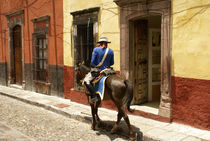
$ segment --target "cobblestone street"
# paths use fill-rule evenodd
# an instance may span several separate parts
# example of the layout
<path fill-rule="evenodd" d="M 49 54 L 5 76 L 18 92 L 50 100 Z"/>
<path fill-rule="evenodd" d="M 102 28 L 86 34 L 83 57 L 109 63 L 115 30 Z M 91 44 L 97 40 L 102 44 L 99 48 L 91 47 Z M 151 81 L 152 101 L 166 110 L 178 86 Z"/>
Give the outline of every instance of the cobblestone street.
<path fill-rule="evenodd" d="M 12 128 L 13 128 L 32 139 L 40 141 L 48 141 L 46 140 L 54 141 L 58 140 L 71 141 L 87 141 L 98 140 L 103 141 L 114 140 L 116 141 L 127 140 L 127 138 L 122 136 L 109 134 L 109 131 L 104 130 L 100 131 L 94 131 L 90 129 L 90 124 L 79 121 L 51 112 L 42 108 L 30 105 L 11 98 L 0 95 L 0 110 L 1 112 L 0 117 L 0 121 Z M 8 136 L 5 136 L 4 140 L 12 140 L 12 138 Z M 14 134 L 10 136 L 15 136 Z"/>

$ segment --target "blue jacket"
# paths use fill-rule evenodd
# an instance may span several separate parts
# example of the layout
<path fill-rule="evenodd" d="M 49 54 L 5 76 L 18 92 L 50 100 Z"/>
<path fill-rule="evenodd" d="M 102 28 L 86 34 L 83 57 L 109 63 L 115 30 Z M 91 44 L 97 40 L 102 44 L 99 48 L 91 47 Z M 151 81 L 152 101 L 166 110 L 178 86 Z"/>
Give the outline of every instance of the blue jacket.
<path fill-rule="evenodd" d="M 92 55 L 91 61 L 91 65 L 93 66 L 97 66 L 101 61 L 106 51 L 106 48 L 105 48 L 98 47 L 94 48 Z M 109 48 L 108 54 L 107 54 L 106 58 L 103 63 L 99 68 L 101 70 L 106 69 L 104 68 L 108 68 L 114 64 L 114 55 L 113 50 Z"/>

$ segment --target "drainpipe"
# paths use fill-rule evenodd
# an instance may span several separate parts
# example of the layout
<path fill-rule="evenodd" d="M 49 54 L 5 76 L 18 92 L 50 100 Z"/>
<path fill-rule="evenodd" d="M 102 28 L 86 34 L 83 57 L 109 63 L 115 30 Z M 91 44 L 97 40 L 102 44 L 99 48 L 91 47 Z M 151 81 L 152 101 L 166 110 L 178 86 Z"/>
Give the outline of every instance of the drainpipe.
<path fill-rule="evenodd" d="M 5 54 L 4 53 L 5 61 L 5 70 L 6 82 L 6 86 L 8 86 L 8 69 L 6 57 L 6 32 L 8 31 L 4 30 L 4 40 Z M 3 41 L 2 40 L 2 42 L 3 42 Z"/>
<path fill-rule="evenodd" d="M 56 67 L 56 74 L 57 78 L 56 76 L 57 82 L 57 88 L 58 94 L 59 96 L 58 83 L 58 72 L 57 59 L 57 42 L 56 35 L 57 37 L 56 32 L 56 25 L 55 12 L 55 0 L 52 0 L 53 10 L 53 17 L 54 31 L 54 37 L 55 51 Z"/>
<path fill-rule="evenodd" d="M 1 37 L 1 41 L 2 55 L 2 62 L 3 60 L 3 43 L 2 30 L 2 26 L 1 13 L 1 5 L 0 7 L 0 29 Z"/>
<path fill-rule="evenodd" d="M 5 35 L 4 37 L 6 41 L 6 31 L 6 30 L 3 32 L 2 27 L 2 20 L 1 16 L 3 15 L 1 11 L 1 5 L 0 8 L 0 24 L 1 38 L 1 45 L 2 51 L 1 51 L 2 53 L 2 60 L 3 62 L 3 57 L 5 60 L 4 59 L 5 63 L 5 79 L 6 83 L 5 83 L 7 87 L 7 81 L 8 83 L 7 78 L 7 70 L 6 57 L 6 43 L 5 41 L 5 46 L 4 46 L 3 42 L 4 38 L 3 40 L 3 34 Z M 5 51 L 4 53 L 3 50 L 4 51 L 3 48 L 4 47 L 5 47 Z M 5 59 L 3 56 L 5 55 Z"/>
<path fill-rule="evenodd" d="M 30 35 L 29 22 L 29 13 L 28 8 L 29 8 L 28 4 L 28 0 L 24 0 L 26 1 L 26 5 L 27 17 L 27 22 L 28 36 L 28 40 L 29 54 L 29 62 L 32 63 L 34 62 L 31 62 L 31 51 L 30 47 L 31 49 L 30 44 Z M 30 73 L 32 71 L 31 64 L 30 66 Z M 32 75 L 30 75 L 30 79 L 32 82 Z M 31 89 L 32 91 L 32 87 L 31 85 Z M 24 61 L 24 60 L 23 59 L 23 61 Z"/>

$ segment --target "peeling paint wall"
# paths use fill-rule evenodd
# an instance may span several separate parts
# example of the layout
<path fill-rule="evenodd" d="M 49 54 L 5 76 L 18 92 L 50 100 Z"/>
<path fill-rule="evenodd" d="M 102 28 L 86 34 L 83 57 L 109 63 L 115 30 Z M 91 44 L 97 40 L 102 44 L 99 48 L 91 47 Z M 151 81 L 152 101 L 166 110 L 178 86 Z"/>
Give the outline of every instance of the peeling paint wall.
<path fill-rule="evenodd" d="M 172 73 L 171 84 L 172 106 L 172 111 L 173 121 L 186 124 L 203 129 L 210 130 L 210 125 L 209 121 L 210 117 L 210 67 L 210 14 L 210 0 L 173 0 L 172 3 L 172 54 Z"/>
<path fill-rule="evenodd" d="M 173 0 L 172 3 L 172 42 L 172 75 L 175 76 L 190 78 L 205 79 L 210 80 L 210 23 L 209 25 L 210 17 L 210 0 Z"/>
<path fill-rule="evenodd" d="M 116 70 L 120 70 L 120 39 L 119 10 L 117 6 L 113 1 L 114 0 L 93 0 L 89 1 L 81 0 L 74 0 L 68 1 L 70 0 L 65 0 L 63 1 L 64 15 L 64 32 L 63 36 L 64 42 L 63 40 L 64 48 L 64 65 L 67 66 L 73 66 L 74 62 L 74 56 L 73 51 L 74 53 L 73 43 L 71 34 L 73 31 L 72 27 L 73 17 L 70 13 L 73 12 L 91 8 L 96 7 L 100 7 L 98 18 L 98 38 L 106 36 L 111 42 L 111 44 L 109 44 L 109 48 L 114 49 L 115 61 L 114 69 Z"/>

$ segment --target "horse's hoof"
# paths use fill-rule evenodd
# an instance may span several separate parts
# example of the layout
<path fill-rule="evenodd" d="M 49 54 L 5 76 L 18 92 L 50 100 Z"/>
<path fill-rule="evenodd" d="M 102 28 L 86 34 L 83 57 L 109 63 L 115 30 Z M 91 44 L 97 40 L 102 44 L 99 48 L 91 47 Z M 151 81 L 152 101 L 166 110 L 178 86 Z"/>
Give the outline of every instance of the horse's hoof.
<path fill-rule="evenodd" d="M 129 141 L 137 141 L 132 137 L 131 138 L 130 136 Z"/>
<path fill-rule="evenodd" d="M 142 141 L 143 139 L 143 133 L 141 132 L 135 134 L 136 141 Z"/>
<path fill-rule="evenodd" d="M 91 128 L 93 130 L 95 130 L 95 126 L 92 125 Z"/>
<path fill-rule="evenodd" d="M 98 118 L 97 120 L 97 124 L 98 123 L 102 122 L 100 118 Z"/>
<path fill-rule="evenodd" d="M 111 134 L 113 134 L 117 132 L 118 126 L 115 124 L 113 128 L 111 130 Z"/>
<path fill-rule="evenodd" d="M 112 134 L 116 133 L 116 130 L 113 130 L 112 128 L 111 133 Z"/>
<path fill-rule="evenodd" d="M 129 141 L 137 141 L 136 138 L 136 134 L 134 134 L 132 133 L 134 132 L 130 133 L 129 137 Z"/>
<path fill-rule="evenodd" d="M 130 135 L 129 140 L 130 141 L 142 141 L 143 139 L 143 133 L 141 132 L 139 133 L 135 133 L 134 135 Z"/>
<path fill-rule="evenodd" d="M 91 128 L 93 130 L 95 130 L 96 124 L 97 123 L 93 122 Z"/>
<path fill-rule="evenodd" d="M 104 126 L 102 125 L 104 124 L 100 121 L 101 122 L 97 122 L 97 126 L 100 127 Z"/>

